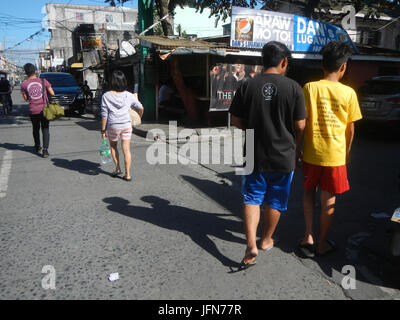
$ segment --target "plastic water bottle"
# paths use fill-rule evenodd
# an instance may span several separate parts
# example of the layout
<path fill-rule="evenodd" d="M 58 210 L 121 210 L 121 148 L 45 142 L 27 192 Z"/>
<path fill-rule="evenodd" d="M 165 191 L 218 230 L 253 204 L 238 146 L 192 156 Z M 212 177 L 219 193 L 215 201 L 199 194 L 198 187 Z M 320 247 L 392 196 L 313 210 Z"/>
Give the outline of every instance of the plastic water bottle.
<path fill-rule="evenodd" d="M 112 160 L 111 151 L 106 139 L 104 140 L 103 140 L 101 145 L 100 148 L 100 160 L 103 165 L 111 162 Z"/>

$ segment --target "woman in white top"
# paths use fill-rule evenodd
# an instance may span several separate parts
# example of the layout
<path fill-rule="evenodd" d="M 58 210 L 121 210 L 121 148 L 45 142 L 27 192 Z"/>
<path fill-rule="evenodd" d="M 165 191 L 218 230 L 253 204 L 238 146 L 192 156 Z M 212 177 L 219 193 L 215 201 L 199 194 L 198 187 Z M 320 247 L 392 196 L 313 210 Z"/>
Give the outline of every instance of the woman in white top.
<path fill-rule="evenodd" d="M 119 153 L 117 148 L 119 137 L 121 137 L 121 141 L 125 162 L 125 176 L 122 178 L 127 181 L 131 181 L 130 169 L 131 165 L 131 160 L 130 143 L 132 132 L 132 126 L 129 111 L 130 108 L 134 108 L 139 114 L 141 118 L 144 110 L 142 105 L 131 92 L 126 91 L 127 85 L 127 81 L 123 72 L 119 70 L 115 70 L 111 76 L 110 87 L 111 90 L 105 93 L 102 98 L 101 110 L 102 122 L 102 131 L 101 129 L 102 138 L 104 139 L 108 136 L 110 143 L 112 157 L 116 167 L 115 171 L 111 175 L 115 177 L 122 173 L 119 160 Z"/>

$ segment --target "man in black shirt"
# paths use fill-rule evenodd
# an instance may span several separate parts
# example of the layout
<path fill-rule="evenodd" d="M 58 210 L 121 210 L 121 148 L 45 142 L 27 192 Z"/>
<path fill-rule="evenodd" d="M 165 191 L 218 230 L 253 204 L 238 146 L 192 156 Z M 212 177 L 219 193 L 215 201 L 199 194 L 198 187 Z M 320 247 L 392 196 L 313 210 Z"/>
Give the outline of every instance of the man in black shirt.
<path fill-rule="evenodd" d="M 290 187 L 296 165 L 296 160 L 300 158 L 300 145 L 304 130 L 306 114 L 304 98 L 302 88 L 294 81 L 284 76 L 288 67 L 288 59 L 291 55 L 290 51 L 284 44 L 273 41 L 266 44 L 262 50 L 264 72 L 245 82 L 239 87 L 231 104 L 232 124 L 238 128 L 254 130 L 254 154 L 247 154 L 245 158 L 254 157 L 254 172 L 243 177 L 242 188 L 242 194 L 244 198 L 244 221 L 247 246 L 242 263 L 244 267 L 254 265 L 258 250 L 256 242 L 256 232 L 260 217 L 260 205 L 265 202 L 266 206 L 264 213 L 264 231 L 259 244 L 259 249 L 266 250 L 273 248 L 274 244 L 272 236 L 279 221 L 281 212 L 286 211 L 290 191 Z"/>
<path fill-rule="evenodd" d="M 6 99 L 7 99 L 9 106 L 10 111 L 12 107 L 12 100 L 11 96 L 12 88 L 9 82 L 6 78 L 5 75 L 0 75 L 0 95 L 4 95 L 5 100 Z M 0 97 L 1 100 L 3 97 Z"/>

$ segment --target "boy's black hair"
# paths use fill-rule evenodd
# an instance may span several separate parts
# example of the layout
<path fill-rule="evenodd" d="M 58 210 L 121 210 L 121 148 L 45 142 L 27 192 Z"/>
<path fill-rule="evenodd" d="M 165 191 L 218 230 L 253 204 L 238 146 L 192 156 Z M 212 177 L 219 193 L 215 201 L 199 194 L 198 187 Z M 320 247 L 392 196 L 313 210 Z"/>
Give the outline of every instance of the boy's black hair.
<path fill-rule="evenodd" d="M 331 41 L 324 46 L 319 53 L 323 56 L 322 63 L 322 68 L 328 72 L 334 72 L 338 71 L 341 66 L 346 63 L 352 54 L 352 50 L 350 46 L 345 43 L 338 41 Z"/>
<path fill-rule="evenodd" d="M 109 89 L 118 92 L 122 92 L 126 90 L 127 88 L 127 81 L 125 76 L 123 72 L 119 70 L 115 70 L 112 74 L 111 78 L 110 85 Z"/>
<path fill-rule="evenodd" d="M 29 63 L 28 63 L 24 65 L 24 69 L 25 73 L 28 77 L 33 76 L 31 75 L 35 74 L 36 68 L 33 64 Z"/>
<path fill-rule="evenodd" d="M 263 65 L 265 69 L 278 66 L 282 60 L 282 59 L 291 57 L 291 52 L 287 47 L 287 46 L 282 43 L 275 41 L 271 41 L 267 43 L 263 47 L 262 51 L 262 55 Z"/>

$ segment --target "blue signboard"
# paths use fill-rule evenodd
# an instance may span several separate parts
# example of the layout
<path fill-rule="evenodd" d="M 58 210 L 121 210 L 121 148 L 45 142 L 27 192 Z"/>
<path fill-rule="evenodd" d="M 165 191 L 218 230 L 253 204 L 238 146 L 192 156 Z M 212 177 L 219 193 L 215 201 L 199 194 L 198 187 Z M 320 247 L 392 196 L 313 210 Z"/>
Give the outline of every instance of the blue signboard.
<path fill-rule="evenodd" d="M 236 7 L 232 7 L 231 36 L 231 46 L 243 48 L 262 48 L 264 44 L 270 41 L 278 41 L 284 43 L 291 50 L 295 52 L 301 52 L 318 53 L 325 44 L 331 41 L 341 41 L 349 44 L 358 54 L 358 50 L 345 30 L 339 27 L 296 15 L 277 12 Z"/>

